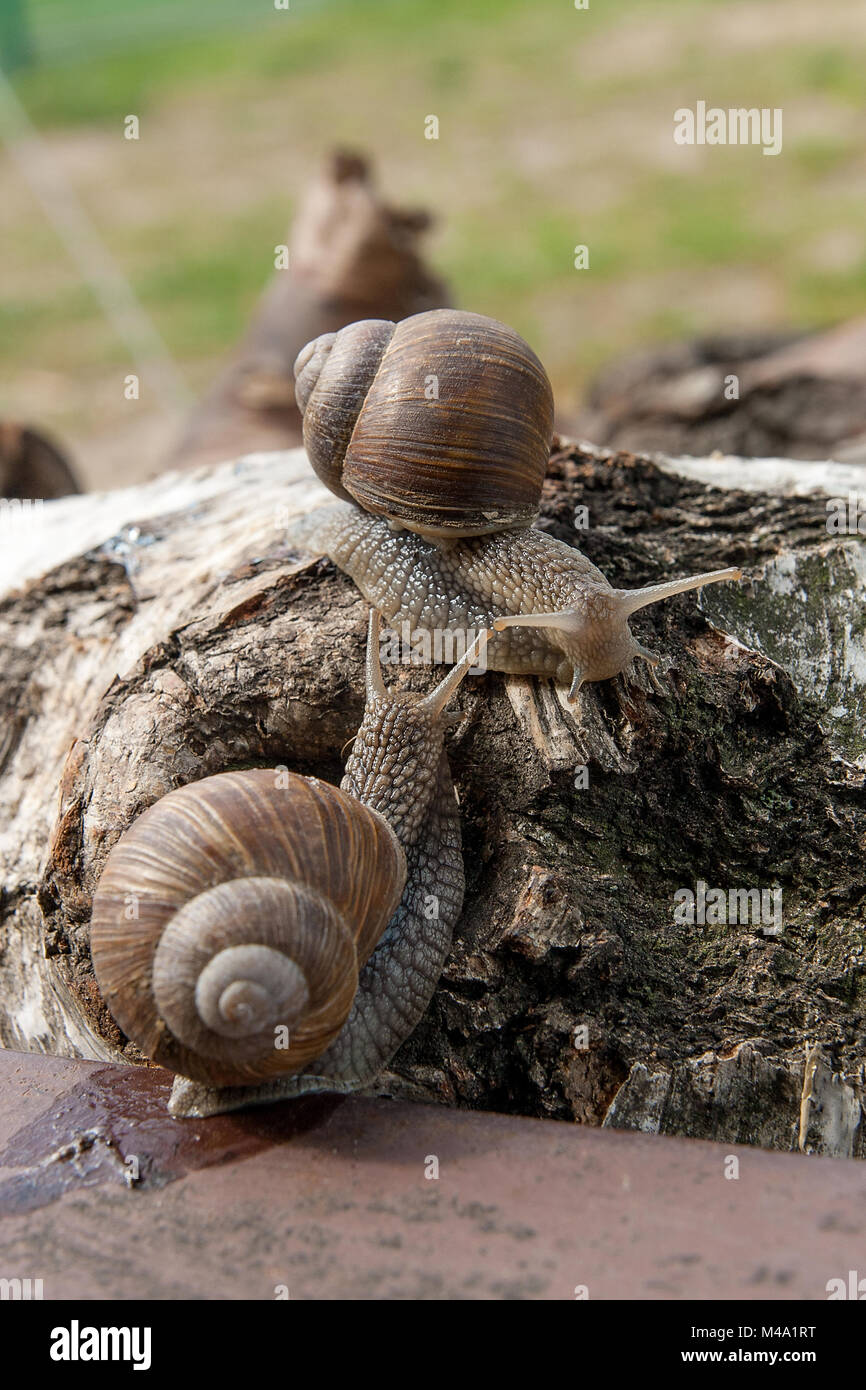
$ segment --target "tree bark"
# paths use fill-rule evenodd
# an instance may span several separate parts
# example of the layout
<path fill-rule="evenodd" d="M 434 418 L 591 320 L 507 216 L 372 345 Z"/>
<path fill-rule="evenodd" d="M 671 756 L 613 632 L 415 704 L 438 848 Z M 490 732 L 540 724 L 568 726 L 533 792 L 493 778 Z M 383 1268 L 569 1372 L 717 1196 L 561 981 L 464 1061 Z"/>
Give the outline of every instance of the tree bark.
<path fill-rule="evenodd" d="M 612 582 L 627 588 L 672 575 L 741 563 L 750 581 L 681 597 L 637 615 L 633 629 L 661 658 L 658 670 L 585 688 L 574 711 L 548 683 L 486 674 L 463 687 L 448 750 L 461 804 L 467 892 L 451 955 L 429 1011 L 374 1090 L 459 1106 L 845 1155 L 866 1154 L 861 1105 L 864 1056 L 864 891 L 866 655 L 863 619 L 866 555 L 858 535 L 828 536 L 825 497 L 796 492 L 750 462 L 728 467 L 719 488 L 644 458 L 555 444 L 539 525 L 584 550 Z M 328 499 L 299 450 L 173 475 L 131 490 L 48 503 L 0 556 L 3 742 L 0 799 L 4 813 L 0 1041 L 17 1049 L 142 1063 L 105 1009 L 90 967 L 88 925 L 92 896 L 110 847 L 139 812 L 173 787 L 229 768 L 278 765 L 338 782 L 344 746 L 361 721 L 366 607 L 351 583 L 328 562 L 292 548 L 291 520 Z M 708 888 L 782 890 L 782 920 L 704 925 L 677 920 L 677 891 Z M 392 683 L 426 691 L 434 673 L 408 665 L 390 672 Z M 822 486 L 841 490 L 842 475 L 826 465 Z M 712 477 L 713 459 L 689 465 Z"/>

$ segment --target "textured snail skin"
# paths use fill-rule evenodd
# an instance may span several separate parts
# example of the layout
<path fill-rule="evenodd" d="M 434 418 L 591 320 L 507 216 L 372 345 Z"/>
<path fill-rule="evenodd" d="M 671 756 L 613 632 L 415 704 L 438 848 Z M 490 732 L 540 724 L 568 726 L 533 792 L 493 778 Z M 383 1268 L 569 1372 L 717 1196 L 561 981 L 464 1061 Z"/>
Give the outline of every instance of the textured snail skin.
<path fill-rule="evenodd" d="M 406 856 L 407 876 L 402 898 L 371 958 L 361 972 L 352 1010 L 342 1032 L 324 1055 L 281 1089 L 282 1095 L 320 1089 L 350 1091 L 374 1077 L 412 1031 L 432 998 L 450 947 L 453 927 L 462 909 L 464 886 L 459 813 L 439 721 L 420 719 L 412 707 L 389 701 L 376 701 L 365 716 L 341 787 L 381 814 L 393 828 Z"/>
<path fill-rule="evenodd" d="M 657 659 L 640 645 L 628 629 L 628 616 L 638 608 L 684 590 L 741 576 L 739 569 L 727 569 L 635 590 L 616 590 L 580 551 L 530 527 L 447 542 L 397 530 L 349 502 L 325 507 L 305 518 L 295 535 L 299 544 L 326 553 L 393 626 L 406 622 L 413 630 L 466 630 L 493 627 L 497 633 L 487 646 L 487 667 L 508 673 L 549 676 L 569 686 L 572 698 L 582 683 L 607 679 L 623 671 L 637 655 L 653 663 Z"/>

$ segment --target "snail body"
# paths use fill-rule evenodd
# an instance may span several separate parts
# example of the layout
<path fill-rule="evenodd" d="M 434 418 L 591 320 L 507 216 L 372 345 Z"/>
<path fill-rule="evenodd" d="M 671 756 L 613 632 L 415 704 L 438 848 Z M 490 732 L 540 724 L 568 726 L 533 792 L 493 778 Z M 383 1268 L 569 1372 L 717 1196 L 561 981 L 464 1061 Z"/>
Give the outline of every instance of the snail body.
<path fill-rule="evenodd" d="M 486 651 L 487 668 L 508 673 L 547 676 L 568 687 L 572 699 L 582 683 L 615 677 L 637 656 L 654 664 L 658 659 L 638 642 L 628 628 L 628 617 L 638 609 L 685 590 L 741 575 L 739 569 L 728 569 L 633 590 L 615 589 L 580 551 L 532 528 L 465 539 L 445 546 L 429 538 L 395 531 L 385 522 L 349 504 L 337 504 L 310 517 L 313 540 L 354 581 L 362 594 L 395 627 L 407 622 L 410 631 L 495 629 Z"/>
<path fill-rule="evenodd" d="M 227 1109 L 225 1088 L 231 1088 L 233 1106 L 317 1090 L 352 1091 L 372 1079 L 413 1029 L 435 990 L 462 902 L 464 884 L 457 805 L 443 742 L 443 709 L 484 645 L 484 633 L 430 696 L 420 699 L 386 693 L 379 664 L 379 618 L 372 614 L 368 642 L 366 707 L 340 789 L 315 779 L 263 769 L 219 774 L 170 792 L 140 816 L 112 849 L 94 898 L 90 943 L 94 970 L 106 1004 L 123 1031 L 154 1061 L 179 1073 L 172 1104 L 175 1114 Z"/>
<path fill-rule="evenodd" d="M 629 632 L 628 617 L 640 608 L 682 591 L 741 576 L 740 569 L 728 568 L 633 590 L 615 589 L 580 551 L 532 528 L 539 504 L 552 433 L 552 391 L 537 356 L 511 329 L 481 316 L 439 309 L 394 324 L 365 320 L 307 345 L 295 363 L 297 400 L 304 414 L 304 439 L 313 468 L 342 503 L 313 514 L 297 529 L 299 542 L 328 554 L 390 623 L 431 630 L 494 628 L 486 663 L 494 671 L 550 676 L 567 685 L 573 699 L 582 683 L 612 678 L 637 658 L 657 661 Z M 431 373 L 437 381 L 438 397 L 431 401 L 424 393 Z"/>

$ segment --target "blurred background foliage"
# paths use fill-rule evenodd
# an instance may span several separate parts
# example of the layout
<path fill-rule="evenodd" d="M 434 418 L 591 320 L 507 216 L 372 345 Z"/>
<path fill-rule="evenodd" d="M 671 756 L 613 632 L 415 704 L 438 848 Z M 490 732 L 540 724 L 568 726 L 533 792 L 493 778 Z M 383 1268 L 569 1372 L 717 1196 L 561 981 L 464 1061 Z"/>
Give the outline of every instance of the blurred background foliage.
<path fill-rule="evenodd" d="M 866 107 L 862 98 L 866 4 L 856 0 L 592 0 L 587 11 L 561 0 L 294 0 L 279 12 L 270 0 L 0 0 L 0 56 L 19 98 L 162 335 L 191 390 L 199 393 L 242 330 L 265 283 L 299 192 L 335 143 L 357 148 L 373 156 L 384 195 L 392 202 L 427 206 L 438 214 L 428 258 L 451 283 L 456 303 L 509 321 L 529 338 L 549 368 L 561 408 L 571 408 L 600 364 L 647 342 L 725 328 L 825 324 L 866 309 Z M 91 481 L 122 481 L 152 468 L 170 424 L 145 389 L 133 409 L 121 392 L 128 357 L 13 161 L 0 162 L 0 410 L 48 427 L 71 444 Z M 673 111 L 702 99 L 712 105 L 784 108 L 784 147 L 775 159 L 755 147 L 680 147 L 673 143 Z M 590 269 L 573 269 L 575 244 L 590 246 Z M 142 121 L 139 142 L 122 138 L 128 113 Z M 440 118 L 439 141 L 423 138 L 427 114 Z"/>

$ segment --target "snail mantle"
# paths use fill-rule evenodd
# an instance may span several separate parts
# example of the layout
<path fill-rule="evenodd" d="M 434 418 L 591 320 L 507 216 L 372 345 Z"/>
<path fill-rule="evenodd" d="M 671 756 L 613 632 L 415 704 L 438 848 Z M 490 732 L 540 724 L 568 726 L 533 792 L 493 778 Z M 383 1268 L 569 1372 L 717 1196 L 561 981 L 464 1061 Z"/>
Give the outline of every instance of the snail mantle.
<path fill-rule="evenodd" d="M 454 698 L 446 746 L 460 805 L 466 886 L 463 910 L 431 1006 L 371 1089 L 440 1103 L 862 1157 L 866 1151 L 860 1101 L 864 1029 L 862 839 L 866 827 L 856 721 L 833 713 L 863 698 L 854 657 L 829 685 L 805 646 L 807 632 L 854 642 L 863 601 L 862 542 L 827 536 L 824 498 L 717 489 L 630 454 L 610 455 L 554 440 L 539 527 L 583 551 L 613 583 L 628 589 L 712 567 L 746 565 L 751 576 L 773 573 L 778 581 L 685 594 L 635 615 L 634 633 L 660 657 L 659 666 L 584 687 L 572 707 L 549 681 L 494 673 L 469 677 Z M 289 524 L 328 499 L 299 450 L 166 477 L 132 490 L 47 503 L 28 531 L 8 538 L 2 610 L 2 947 L 0 954 L 0 1042 L 15 1049 L 143 1063 L 113 1019 L 97 986 L 89 953 L 92 898 L 112 845 L 139 814 L 172 789 L 220 772 L 275 767 L 336 784 L 363 710 L 367 606 L 346 574 L 287 543 Z M 676 923 L 674 894 L 699 882 L 782 888 L 782 932 Z M 424 695 L 442 672 L 407 664 L 385 672 L 390 687 Z M 586 506 L 590 525 L 576 536 L 573 517 Z M 782 578 L 808 574 L 809 592 Z"/>

